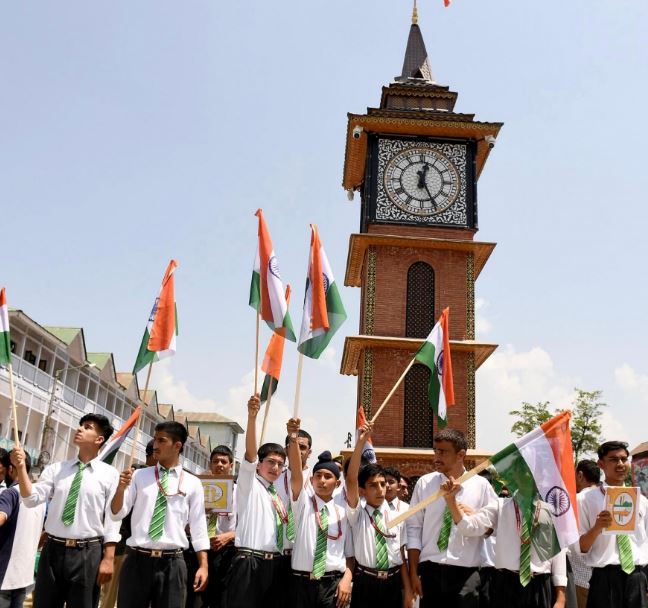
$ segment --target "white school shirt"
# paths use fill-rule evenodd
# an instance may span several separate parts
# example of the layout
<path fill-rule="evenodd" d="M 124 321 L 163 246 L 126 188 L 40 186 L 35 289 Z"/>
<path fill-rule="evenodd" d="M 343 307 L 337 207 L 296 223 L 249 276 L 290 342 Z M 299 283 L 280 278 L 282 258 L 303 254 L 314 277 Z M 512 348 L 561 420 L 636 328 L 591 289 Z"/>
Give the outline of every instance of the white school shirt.
<path fill-rule="evenodd" d="M 38 481 L 32 485 L 32 495 L 22 498 L 23 504 L 27 507 L 31 508 L 50 500 L 45 525 L 45 531 L 52 536 L 63 538 L 76 539 L 103 537 L 105 542 L 118 542 L 121 537 L 119 531 L 120 525 L 110 517 L 110 505 L 119 481 L 119 473 L 115 468 L 96 458 L 89 462 L 83 473 L 77 503 L 74 521 L 69 527 L 62 523 L 62 514 L 74 478 L 78 470 L 77 463 L 80 461 L 77 458 L 51 464 L 44 469 Z"/>
<path fill-rule="evenodd" d="M 491 503 L 471 516 L 463 516 L 461 521 L 456 526 L 459 533 L 468 536 L 483 536 L 489 528 L 497 531 L 497 541 L 495 545 L 494 566 L 499 569 L 503 569 L 518 572 L 520 560 L 520 535 L 514 499 L 509 498 L 498 498 L 497 503 Z M 566 549 L 560 552 L 550 560 L 544 560 L 538 555 L 532 542 L 531 551 L 531 573 L 536 574 L 551 574 L 553 586 L 566 586 L 567 582 L 566 561 Z M 539 517 L 552 518 L 546 506 L 540 512 Z"/>
<path fill-rule="evenodd" d="M 237 508 L 236 515 L 237 519 L 235 543 L 236 547 L 268 552 L 277 552 L 275 508 L 270 494 L 267 489 L 270 484 L 256 473 L 257 461 L 249 462 L 244 457 L 240 466 L 237 483 Z M 273 484 L 278 491 L 277 484 Z"/>
<path fill-rule="evenodd" d="M 572 551 L 583 554 L 586 565 L 594 568 L 620 564 L 616 535 L 602 533 L 595 540 L 587 553 L 581 553 L 578 541 L 571 546 Z M 606 509 L 605 502 L 605 486 L 601 487 L 590 487 L 577 494 L 579 519 L 579 531 L 581 536 L 586 533 L 594 526 L 598 513 Z M 639 503 L 637 512 L 638 522 L 637 532 L 627 535 L 630 541 L 635 565 L 642 566 L 648 564 L 648 501 L 643 495 L 639 494 Z"/>
<path fill-rule="evenodd" d="M 188 549 L 189 543 L 185 530 L 188 523 L 191 533 L 191 543 L 195 551 L 205 551 L 209 549 L 204 503 L 204 493 L 201 481 L 193 475 L 183 470 L 181 464 L 169 469 L 166 503 L 167 507 L 162 536 L 156 540 L 150 538 L 149 531 L 159 490 L 156 474 L 161 475 L 159 463 L 153 466 L 137 470 L 133 473 L 131 482 L 124 494 L 123 505 L 118 513 L 110 516 L 117 521 L 123 519 L 132 509 L 131 526 L 131 535 L 126 542 L 127 546 L 158 550 Z"/>
<path fill-rule="evenodd" d="M 290 484 L 291 480 L 291 473 L 290 469 L 286 469 L 282 474 L 275 484 L 279 496 L 287 510 L 291 508 L 291 495 L 292 493 Z M 312 472 L 310 467 L 302 470 L 303 480 L 303 490 L 312 495 L 313 492 L 311 481 Z M 283 529 L 284 533 L 284 550 L 292 549 L 294 545 L 294 541 L 287 538 L 287 527 L 285 524 Z"/>
<path fill-rule="evenodd" d="M 372 524 L 372 518 L 375 508 L 367 504 L 359 505 L 354 509 L 348 508 L 348 521 L 351 531 L 355 558 L 358 564 L 367 568 L 376 568 L 376 530 Z M 386 529 L 390 519 L 395 519 L 396 511 L 391 511 L 386 501 L 379 507 L 387 536 L 385 539 L 388 553 L 389 568 L 400 566 L 403 562 L 401 551 L 401 547 L 406 544 L 403 522 L 391 529 Z"/>
<path fill-rule="evenodd" d="M 293 508 L 295 519 L 296 536 L 292 556 L 292 569 L 311 573 L 313 566 L 318 527 L 316 514 L 326 505 L 328 512 L 328 535 L 338 537 L 335 540 L 327 539 L 326 572 L 344 572 L 346 567 L 345 548 L 346 539 L 348 534 L 347 507 L 346 501 L 339 495 L 326 503 L 314 494 L 302 490 L 297 501 L 293 501 Z M 315 509 L 313 505 L 313 498 L 315 502 Z M 342 534 L 338 536 L 340 529 Z"/>
<path fill-rule="evenodd" d="M 481 565 L 483 557 L 482 553 L 483 537 L 468 537 L 457 533 L 456 526 L 452 524 L 447 550 L 440 550 L 437 545 L 446 503 L 444 499 L 440 498 L 409 518 L 407 524 L 407 550 L 420 549 L 419 562 L 429 561 L 442 564 L 466 567 L 476 567 Z M 491 486 L 483 477 L 475 476 L 463 482 L 456 501 L 466 504 L 477 511 L 490 503 L 495 503 L 497 498 Z M 443 473 L 434 472 L 423 476 L 418 480 L 413 492 L 410 508 L 414 507 L 417 503 L 436 492 L 447 479 Z"/>

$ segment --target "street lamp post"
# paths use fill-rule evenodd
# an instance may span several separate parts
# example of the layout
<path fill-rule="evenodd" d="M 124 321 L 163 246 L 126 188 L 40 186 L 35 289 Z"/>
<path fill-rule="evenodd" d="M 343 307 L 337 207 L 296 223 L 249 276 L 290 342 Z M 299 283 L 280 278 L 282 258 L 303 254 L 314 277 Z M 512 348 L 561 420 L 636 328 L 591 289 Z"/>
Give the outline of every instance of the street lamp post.
<path fill-rule="evenodd" d="M 54 439 L 54 428 L 52 422 L 57 387 L 61 374 L 65 371 L 67 372 L 86 368 L 91 369 L 96 368 L 96 364 L 87 362 L 80 365 L 61 368 L 54 373 L 54 377 L 47 414 L 44 425 L 43 434 L 40 446 L 38 460 L 35 466 L 41 472 L 42 468 L 50 462 Z"/>

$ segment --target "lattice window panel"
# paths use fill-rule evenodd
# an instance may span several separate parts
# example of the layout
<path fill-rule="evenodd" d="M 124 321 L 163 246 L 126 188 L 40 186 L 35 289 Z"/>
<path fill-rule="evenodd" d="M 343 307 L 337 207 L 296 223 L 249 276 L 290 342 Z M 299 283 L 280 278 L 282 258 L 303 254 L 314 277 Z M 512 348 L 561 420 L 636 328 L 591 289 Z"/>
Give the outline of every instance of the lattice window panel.
<path fill-rule="evenodd" d="M 425 365 L 415 364 L 408 373 L 405 379 L 404 432 L 403 443 L 404 447 L 417 448 L 432 448 L 433 442 L 433 412 L 428 400 L 428 387 L 430 376 L 430 371 Z"/>
<path fill-rule="evenodd" d="M 426 338 L 434 326 L 435 318 L 434 303 L 435 277 L 433 268 L 425 262 L 416 262 L 408 269 L 407 288 L 406 333 L 406 337 L 415 338 Z"/>

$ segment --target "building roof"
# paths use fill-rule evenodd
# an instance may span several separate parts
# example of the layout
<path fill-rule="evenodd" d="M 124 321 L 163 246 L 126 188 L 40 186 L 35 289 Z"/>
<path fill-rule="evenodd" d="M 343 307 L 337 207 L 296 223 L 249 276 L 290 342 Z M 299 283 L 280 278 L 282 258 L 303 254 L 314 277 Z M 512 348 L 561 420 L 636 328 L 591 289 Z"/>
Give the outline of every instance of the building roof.
<path fill-rule="evenodd" d="M 218 423 L 230 425 L 236 433 L 241 434 L 245 432 L 239 423 L 215 412 L 192 412 L 181 410 L 176 410 L 176 420 L 180 417 L 193 423 Z"/>
<path fill-rule="evenodd" d="M 124 372 L 117 372 L 116 375 L 117 382 L 126 389 L 128 389 L 133 381 L 134 375 L 130 373 Z"/>
<path fill-rule="evenodd" d="M 93 363 L 99 370 L 102 370 L 112 357 L 112 353 L 87 353 L 87 359 L 89 363 Z"/>
<path fill-rule="evenodd" d="M 421 31 L 417 23 L 412 23 L 409 34 L 403 65 L 401 76 L 395 79 L 399 81 L 406 81 L 410 78 L 422 79 L 428 83 L 433 84 L 434 82 L 431 69 L 429 64 L 427 52 Z"/>
<path fill-rule="evenodd" d="M 648 453 L 648 441 L 642 443 L 635 448 L 631 451 L 631 456 L 633 456 L 638 455 L 644 453 Z"/>
<path fill-rule="evenodd" d="M 139 393 L 140 399 L 147 405 L 149 405 L 155 395 L 155 390 L 149 390 L 151 389 L 147 390 L 140 390 Z"/>
<path fill-rule="evenodd" d="M 166 404 L 158 403 L 158 410 L 161 415 L 166 418 L 168 418 L 170 412 L 172 412 L 174 408 L 172 404 Z"/>
<path fill-rule="evenodd" d="M 47 326 L 43 326 L 46 330 L 58 338 L 66 344 L 69 345 L 73 342 L 76 337 L 82 330 L 82 328 L 72 327 L 63 327 Z"/>

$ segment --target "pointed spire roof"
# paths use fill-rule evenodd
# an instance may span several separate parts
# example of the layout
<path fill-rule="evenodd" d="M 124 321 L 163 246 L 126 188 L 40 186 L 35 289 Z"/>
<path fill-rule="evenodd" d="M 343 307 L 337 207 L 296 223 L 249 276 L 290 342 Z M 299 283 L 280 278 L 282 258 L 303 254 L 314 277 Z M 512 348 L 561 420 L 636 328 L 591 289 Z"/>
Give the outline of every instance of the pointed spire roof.
<path fill-rule="evenodd" d="M 420 28 L 418 25 L 418 17 L 415 1 L 412 16 L 412 22 L 408 39 L 401 76 L 395 79 L 399 82 L 405 82 L 411 78 L 424 80 L 428 83 L 434 84 L 435 83 L 428 60 L 428 55 Z"/>

